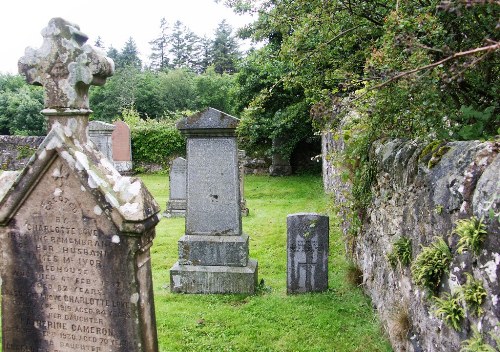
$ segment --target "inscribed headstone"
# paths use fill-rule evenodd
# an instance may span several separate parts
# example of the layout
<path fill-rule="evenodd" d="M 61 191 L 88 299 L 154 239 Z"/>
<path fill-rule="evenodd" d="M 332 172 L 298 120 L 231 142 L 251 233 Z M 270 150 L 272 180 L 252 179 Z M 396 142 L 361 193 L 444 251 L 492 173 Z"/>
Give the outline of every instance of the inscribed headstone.
<path fill-rule="evenodd" d="M 238 162 L 238 153 L 235 130 L 239 120 L 215 109 L 211 108 L 180 121 L 176 127 L 187 137 L 187 196 L 186 233 L 179 241 L 179 260 L 171 269 L 171 288 L 172 292 L 197 293 L 252 293 L 255 289 L 257 277 L 257 262 L 248 258 L 248 236 L 242 232 Z"/>
<path fill-rule="evenodd" d="M 49 132 L 22 172 L 0 174 L 0 240 L 2 259 L 2 351 L 117 351 L 154 352 L 158 351 L 155 321 L 149 248 L 155 235 L 159 207 L 139 179 L 121 176 L 109 160 L 96 150 L 88 135 L 88 89 L 91 84 L 102 84 L 113 72 L 113 63 L 85 43 L 87 39 L 77 26 L 59 18 L 51 20 L 43 32 L 44 44 L 40 50 L 27 49 L 18 66 L 29 82 L 41 84 L 45 89 L 45 109 L 41 112 L 48 117 Z"/>
<path fill-rule="evenodd" d="M 298 213 L 287 216 L 287 293 L 297 293 L 323 291 L 328 288 L 328 264 L 329 242 L 329 217 L 311 213 Z"/>
<path fill-rule="evenodd" d="M 129 126 L 124 122 L 119 120 L 114 122 L 115 128 L 111 136 L 112 140 L 112 154 L 115 168 L 120 172 L 124 174 L 131 172 L 133 167 L 132 157 L 131 140 L 131 134 Z"/>
<path fill-rule="evenodd" d="M 187 177 L 187 160 L 181 157 L 178 157 L 172 161 L 169 176 L 169 200 L 167 204 L 166 216 L 177 217 L 185 216 L 186 208 Z"/>

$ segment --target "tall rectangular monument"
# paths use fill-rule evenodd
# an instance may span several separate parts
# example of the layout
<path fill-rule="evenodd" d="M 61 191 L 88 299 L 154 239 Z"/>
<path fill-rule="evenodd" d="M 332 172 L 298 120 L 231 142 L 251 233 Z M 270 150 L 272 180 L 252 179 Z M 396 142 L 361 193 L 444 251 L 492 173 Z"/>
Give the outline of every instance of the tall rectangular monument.
<path fill-rule="evenodd" d="M 170 270 L 170 282 L 172 292 L 197 293 L 253 293 L 257 282 L 257 261 L 248 258 L 248 236 L 242 232 L 240 198 L 238 153 L 235 129 L 239 120 L 215 109 L 211 108 L 182 120 L 176 126 L 187 138 L 187 192 L 186 233 L 179 241 L 179 260 Z"/>
<path fill-rule="evenodd" d="M 43 31 L 44 43 L 40 50 L 29 49 L 19 62 L 19 68 L 29 83 L 43 85 L 45 89 L 45 108 L 42 112 L 48 120 L 49 131 L 46 137 L 24 169 L 19 172 L 5 172 L 0 175 L 0 242 L 2 257 L 2 350 L 6 352 L 21 351 L 66 352 L 75 351 L 158 352 L 151 272 L 150 251 L 160 208 L 139 179 L 121 176 L 108 158 L 95 148 L 88 134 L 88 89 L 91 84 L 104 84 L 107 77 L 113 73 L 113 62 L 85 42 L 87 38 L 76 25 L 55 17 Z"/>

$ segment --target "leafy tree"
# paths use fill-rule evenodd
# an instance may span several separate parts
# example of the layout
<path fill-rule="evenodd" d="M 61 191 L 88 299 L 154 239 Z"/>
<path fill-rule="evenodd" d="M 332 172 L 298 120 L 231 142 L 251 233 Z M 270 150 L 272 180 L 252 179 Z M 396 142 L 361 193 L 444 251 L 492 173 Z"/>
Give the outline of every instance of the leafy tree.
<path fill-rule="evenodd" d="M 168 48 L 168 43 L 169 39 L 167 34 L 168 26 L 167 22 L 163 16 L 160 22 L 160 33 L 159 37 L 148 43 L 151 45 L 152 54 L 150 56 L 150 67 L 154 70 L 164 70 L 169 67 Z"/>
<path fill-rule="evenodd" d="M 212 107 L 230 114 L 235 114 L 236 112 L 231 96 L 234 85 L 234 75 L 224 74 L 217 74 L 211 65 L 205 72 L 204 74 L 200 74 L 195 77 L 194 82 L 196 90 L 196 101 L 195 105 L 196 109 L 201 110 L 208 107 Z"/>
<path fill-rule="evenodd" d="M 238 44 L 236 39 L 232 34 L 232 28 L 224 19 L 218 26 L 216 30 L 214 39 L 212 43 L 211 56 L 211 62 L 214 67 L 216 72 L 220 74 L 225 73 L 233 73 L 236 71 L 236 67 L 240 54 L 238 50 Z"/>
<path fill-rule="evenodd" d="M 120 114 L 123 109 L 133 106 L 136 102 L 136 86 L 139 79 L 140 70 L 131 66 L 118 68 L 113 76 L 107 80 L 106 84 L 102 86 L 92 86 L 90 89 L 90 105 L 93 111 L 93 118 L 99 120 L 111 122 Z"/>
<path fill-rule="evenodd" d="M 43 108 L 43 91 L 41 87 L 27 85 L 22 77 L 18 75 L 0 75 L 0 134 L 30 135 L 43 135 L 46 133 L 45 120 L 43 116 L 40 112 Z"/>

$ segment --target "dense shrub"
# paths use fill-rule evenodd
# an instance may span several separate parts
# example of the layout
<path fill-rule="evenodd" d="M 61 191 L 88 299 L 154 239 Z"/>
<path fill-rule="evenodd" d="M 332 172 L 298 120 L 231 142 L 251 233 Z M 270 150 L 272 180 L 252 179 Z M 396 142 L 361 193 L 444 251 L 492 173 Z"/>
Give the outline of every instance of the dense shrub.
<path fill-rule="evenodd" d="M 160 164 L 163 168 L 167 168 L 169 161 L 177 156 L 185 154 L 185 140 L 175 126 L 176 119 L 170 119 L 156 120 L 150 119 L 144 120 L 140 118 L 137 111 L 133 108 L 123 110 L 122 115 L 125 122 L 130 126 L 131 130 L 132 157 L 135 164 L 139 165 L 144 164 Z"/>

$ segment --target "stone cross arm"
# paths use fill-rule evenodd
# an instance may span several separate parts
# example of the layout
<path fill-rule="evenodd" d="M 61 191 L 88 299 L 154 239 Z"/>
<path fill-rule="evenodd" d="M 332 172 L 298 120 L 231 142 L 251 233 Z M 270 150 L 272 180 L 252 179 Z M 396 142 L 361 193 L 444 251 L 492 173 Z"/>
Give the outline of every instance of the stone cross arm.
<path fill-rule="evenodd" d="M 20 73 L 24 75 L 28 83 L 45 86 L 45 108 L 54 109 L 64 108 L 75 109 L 89 109 L 88 92 L 90 85 L 101 85 L 114 73 L 114 62 L 97 49 L 86 43 L 88 37 L 80 31 L 79 27 L 61 18 L 53 18 L 42 32 L 44 40 L 41 48 L 37 49 L 27 48 L 24 56 L 20 58 L 18 65 Z"/>

